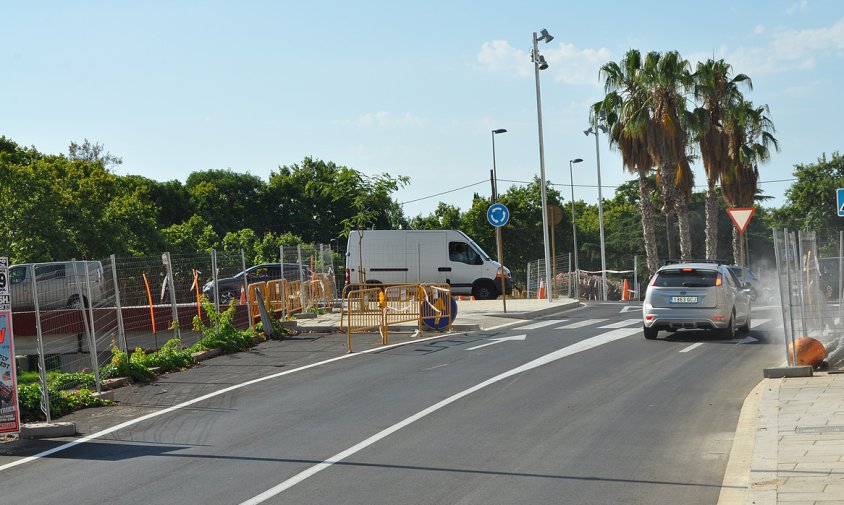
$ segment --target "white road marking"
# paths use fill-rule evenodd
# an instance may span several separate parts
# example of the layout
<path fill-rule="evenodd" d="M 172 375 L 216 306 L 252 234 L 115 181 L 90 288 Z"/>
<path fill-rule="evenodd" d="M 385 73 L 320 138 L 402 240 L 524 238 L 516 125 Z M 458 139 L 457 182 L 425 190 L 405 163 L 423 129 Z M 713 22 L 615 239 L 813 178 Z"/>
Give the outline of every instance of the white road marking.
<path fill-rule="evenodd" d="M 466 332 L 453 332 L 445 334 L 379 347 L 340 356 L 319 362 L 280 372 L 227 387 L 202 396 L 122 423 L 106 429 L 28 457 L 23 458 L 0 466 L 0 472 L 8 469 L 34 461 L 91 441 L 144 421 L 178 410 L 182 409 L 203 401 L 247 386 L 342 360 L 401 346 L 450 337 L 456 335 L 464 334 Z M 522 321 L 513 321 L 485 329 L 485 332 L 503 328 L 517 324 Z"/>
<path fill-rule="evenodd" d="M 503 342 L 510 341 L 525 341 L 527 334 L 522 334 L 508 337 L 502 337 L 489 339 L 490 341 L 486 343 L 468 348 L 466 349 L 467 351 L 474 350 L 493 345 Z"/>
<path fill-rule="evenodd" d="M 642 310 L 642 307 L 638 305 L 628 305 L 623 307 L 620 311 L 620 313 L 623 313 L 636 310 Z"/>
<path fill-rule="evenodd" d="M 586 320 L 576 321 L 572 323 L 555 328 L 556 329 L 574 329 L 592 325 L 600 323 L 608 319 L 584 319 Z"/>
<path fill-rule="evenodd" d="M 561 323 L 567 321 L 566 319 L 560 319 L 558 320 L 549 320 L 541 321 L 525 326 L 517 328 L 518 331 L 525 330 L 529 330 L 536 329 L 552 325 Z"/>
<path fill-rule="evenodd" d="M 513 376 L 553 362 L 563 358 L 640 332 L 639 328 L 620 328 L 579 342 L 558 350 L 491 378 L 445 399 L 385 429 L 349 448 L 299 473 L 249 500 L 245 501 L 240 505 L 257 505 L 283 492 L 337 463 L 370 446 L 403 428 L 461 399 L 486 387 Z"/>
<path fill-rule="evenodd" d="M 642 324 L 643 321 L 642 318 L 637 318 L 633 319 L 627 319 L 599 327 L 605 329 L 609 329 L 620 328 L 630 326 L 637 324 Z"/>
<path fill-rule="evenodd" d="M 693 344 L 679 351 L 679 352 L 684 353 L 689 352 L 698 347 L 702 346 L 703 345 L 702 341 L 697 343 Z"/>
<path fill-rule="evenodd" d="M 751 321 L 751 328 L 755 328 L 764 324 L 771 321 L 771 319 L 757 319 Z"/>

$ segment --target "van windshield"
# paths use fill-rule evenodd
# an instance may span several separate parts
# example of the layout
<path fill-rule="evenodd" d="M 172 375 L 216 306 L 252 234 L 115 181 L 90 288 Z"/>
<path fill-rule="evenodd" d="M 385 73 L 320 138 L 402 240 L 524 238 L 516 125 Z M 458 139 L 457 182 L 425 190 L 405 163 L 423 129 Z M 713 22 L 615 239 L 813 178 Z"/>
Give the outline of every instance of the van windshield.
<path fill-rule="evenodd" d="M 469 243 L 485 260 L 490 261 L 491 261 L 491 257 L 476 243 L 471 239 L 467 238 Z"/>

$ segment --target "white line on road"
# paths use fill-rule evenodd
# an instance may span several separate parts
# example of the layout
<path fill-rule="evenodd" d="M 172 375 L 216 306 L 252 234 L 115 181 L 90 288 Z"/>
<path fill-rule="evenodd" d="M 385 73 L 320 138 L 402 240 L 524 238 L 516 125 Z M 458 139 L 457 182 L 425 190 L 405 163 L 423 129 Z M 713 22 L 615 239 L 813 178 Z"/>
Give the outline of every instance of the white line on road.
<path fill-rule="evenodd" d="M 609 329 L 620 328 L 630 326 L 637 324 L 642 324 L 642 318 L 637 318 L 633 319 L 627 319 L 599 327 L 605 329 Z"/>
<path fill-rule="evenodd" d="M 566 319 L 560 319 L 556 320 L 550 320 L 540 321 L 526 326 L 515 328 L 520 331 L 523 330 L 529 330 L 536 329 L 552 325 L 561 323 L 567 321 Z"/>
<path fill-rule="evenodd" d="M 503 342 L 510 341 L 522 341 L 526 339 L 527 334 L 518 335 L 507 337 L 492 338 L 489 342 L 479 345 L 471 347 L 466 349 L 468 351 L 474 350 L 493 345 Z"/>
<path fill-rule="evenodd" d="M 697 343 L 693 344 L 679 351 L 679 352 L 684 353 L 689 352 L 698 347 L 702 346 L 703 345 L 702 341 Z"/>
<path fill-rule="evenodd" d="M 579 342 L 558 350 L 496 376 L 445 399 L 383 430 L 351 447 L 299 473 L 249 500 L 245 501 L 240 505 L 257 505 L 283 492 L 337 463 L 370 446 L 403 428 L 461 399 L 486 387 L 513 376 L 553 362 L 563 358 L 640 332 L 639 328 L 619 328 Z"/>
<path fill-rule="evenodd" d="M 347 354 L 330 359 L 262 377 L 224 388 L 188 401 L 133 419 L 62 445 L 53 448 L 0 466 L 1 471 L 31 462 L 91 441 L 144 421 L 187 407 L 208 399 L 251 385 L 338 361 L 406 345 L 444 338 L 465 333 L 466 332 L 454 332 L 445 334 L 369 349 L 355 353 Z M 485 331 L 496 330 L 517 324 L 522 321 L 513 321 L 485 329 Z"/>
<path fill-rule="evenodd" d="M 556 329 L 574 329 L 583 327 L 588 326 L 606 321 L 608 319 L 584 319 L 586 320 L 576 321 L 572 323 L 555 328 Z"/>
<path fill-rule="evenodd" d="M 771 321 L 771 319 L 757 319 L 751 321 L 751 328 L 755 328 L 764 324 Z"/>

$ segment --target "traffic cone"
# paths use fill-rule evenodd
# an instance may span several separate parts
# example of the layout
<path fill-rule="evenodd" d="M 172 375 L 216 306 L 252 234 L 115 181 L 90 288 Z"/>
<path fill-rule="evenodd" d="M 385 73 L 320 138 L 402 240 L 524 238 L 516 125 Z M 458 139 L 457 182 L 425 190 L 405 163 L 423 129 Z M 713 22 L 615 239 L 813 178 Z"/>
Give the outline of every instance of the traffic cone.
<path fill-rule="evenodd" d="M 241 288 L 240 299 L 240 303 L 241 305 L 245 305 L 247 303 L 246 300 L 246 295 L 245 290 L 242 286 Z"/>
<path fill-rule="evenodd" d="M 623 282 L 622 293 L 621 301 L 628 301 L 630 300 L 628 279 L 627 281 L 626 277 Z"/>
<path fill-rule="evenodd" d="M 540 279 L 540 281 L 537 299 L 545 299 L 546 297 L 545 284 L 543 279 Z"/>

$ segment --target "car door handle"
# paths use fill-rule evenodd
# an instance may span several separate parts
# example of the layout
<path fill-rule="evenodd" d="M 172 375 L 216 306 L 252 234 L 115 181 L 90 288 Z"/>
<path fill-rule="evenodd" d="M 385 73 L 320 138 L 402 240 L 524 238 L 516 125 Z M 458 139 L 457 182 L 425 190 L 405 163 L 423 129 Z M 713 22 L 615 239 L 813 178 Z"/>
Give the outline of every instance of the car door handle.
<path fill-rule="evenodd" d="M 438 271 L 443 272 L 448 272 L 452 271 L 451 267 L 440 267 L 439 266 Z"/>

